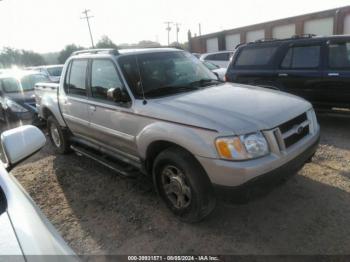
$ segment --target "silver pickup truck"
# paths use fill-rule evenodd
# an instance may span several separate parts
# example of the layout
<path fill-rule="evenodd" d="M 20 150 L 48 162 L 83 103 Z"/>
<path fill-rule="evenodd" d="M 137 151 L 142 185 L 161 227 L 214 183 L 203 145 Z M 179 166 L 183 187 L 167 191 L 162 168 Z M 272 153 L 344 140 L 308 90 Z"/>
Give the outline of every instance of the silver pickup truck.
<path fill-rule="evenodd" d="M 185 51 L 168 48 L 121 50 L 100 49 L 80 51 L 73 54 L 66 62 L 59 85 L 51 84 L 37 84 L 35 90 L 39 116 L 47 121 L 50 139 L 59 153 L 65 153 L 72 150 L 89 157 L 127 176 L 142 174 L 149 175 L 153 181 L 156 189 L 167 205 L 182 220 L 192 222 L 200 220 L 210 213 L 215 206 L 217 192 L 232 190 L 272 177 L 279 177 L 297 170 L 314 155 L 318 144 L 320 130 L 314 111 L 310 103 L 298 97 L 277 91 L 263 89 L 256 87 L 220 82 L 200 61 Z"/>

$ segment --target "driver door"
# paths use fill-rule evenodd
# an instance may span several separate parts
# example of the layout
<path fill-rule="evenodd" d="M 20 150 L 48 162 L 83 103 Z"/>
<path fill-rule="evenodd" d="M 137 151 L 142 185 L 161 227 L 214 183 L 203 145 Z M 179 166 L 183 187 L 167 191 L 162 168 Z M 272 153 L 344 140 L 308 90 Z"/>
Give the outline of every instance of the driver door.
<path fill-rule="evenodd" d="M 136 136 L 138 122 L 135 118 L 131 111 L 130 102 L 119 103 L 112 101 L 107 98 L 107 91 L 112 88 L 124 88 L 121 78 L 113 61 L 109 59 L 91 59 L 90 94 L 89 104 L 88 108 L 90 117 L 90 138 L 96 143 L 104 147 L 115 151 L 127 157 L 131 155 L 136 155 L 135 134 Z"/>

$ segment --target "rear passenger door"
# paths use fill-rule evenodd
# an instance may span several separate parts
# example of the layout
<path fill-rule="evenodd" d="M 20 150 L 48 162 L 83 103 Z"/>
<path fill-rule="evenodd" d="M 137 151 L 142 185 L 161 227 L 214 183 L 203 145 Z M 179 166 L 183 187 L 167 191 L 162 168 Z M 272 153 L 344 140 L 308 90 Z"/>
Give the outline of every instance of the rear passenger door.
<path fill-rule="evenodd" d="M 322 69 L 322 59 L 321 52 L 323 47 L 321 42 L 315 42 L 311 43 L 292 44 L 287 47 L 283 58 L 277 71 L 277 82 L 279 87 L 284 91 L 289 92 L 302 97 L 312 102 L 320 100 L 322 97 L 321 87 L 323 74 Z"/>
<path fill-rule="evenodd" d="M 101 59 L 92 59 L 90 67 L 91 67 L 90 85 L 91 95 L 89 104 L 90 124 L 90 136 L 94 141 L 104 147 L 114 151 L 125 157 L 129 158 L 136 154 L 135 137 L 135 130 L 132 123 L 134 121 L 132 114 L 130 114 L 131 108 L 131 101 L 121 103 L 112 101 L 107 98 L 107 91 L 112 88 L 121 88 L 127 94 L 118 71 L 113 61 L 107 58 Z"/>
<path fill-rule="evenodd" d="M 335 105 L 342 106 L 350 105 L 350 39 L 346 40 L 332 40 L 327 43 L 327 49 L 326 54 L 327 62 L 325 68 L 324 76 L 325 82 L 325 88 L 328 94 L 328 102 Z"/>
<path fill-rule="evenodd" d="M 65 120 L 70 130 L 74 135 L 86 137 L 89 136 L 89 132 L 88 128 L 89 124 L 89 119 L 87 99 L 87 79 L 88 59 L 76 59 L 71 61 L 67 71 L 64 86 L 66 96 L 64 98 L 60 98 L 60 106 Z"/>

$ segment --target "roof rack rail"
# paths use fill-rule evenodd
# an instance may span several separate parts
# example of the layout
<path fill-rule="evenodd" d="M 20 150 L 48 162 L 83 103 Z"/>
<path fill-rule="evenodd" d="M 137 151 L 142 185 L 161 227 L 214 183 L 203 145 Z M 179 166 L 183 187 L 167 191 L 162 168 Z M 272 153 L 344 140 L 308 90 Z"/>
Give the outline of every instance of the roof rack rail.
<path fill-rule="evenodd" d="M 254 43 L 267 42 L 271 41 L 275 41 L 279 39 L 273 38 L 261 38 L 263 39 L 258 39 L 254 41 Z"/>
<path fill-rule="evenodd" d="M 89 54 L 108 53 L 106 54 L 109 54 L 118 55 L 119 53 L 117 49 L 109 48 L 105 48 L 107 49 L 89 49 L 76 51 L 72 53 L 72 55 Z"/>
<path fill-rule="evenodd" d="M 302 34 L 298 35 L 294 35 L 291 37 L 292 39 L 305 38 L 312 38 L 318 36 L 315 34 Z"/>

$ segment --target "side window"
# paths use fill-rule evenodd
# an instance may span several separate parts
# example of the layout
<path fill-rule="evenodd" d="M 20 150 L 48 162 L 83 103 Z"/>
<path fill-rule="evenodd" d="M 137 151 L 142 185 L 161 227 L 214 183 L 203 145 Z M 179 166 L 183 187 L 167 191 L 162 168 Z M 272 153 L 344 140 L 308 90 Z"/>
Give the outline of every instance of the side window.
<path fill-rule="evenodd" d="M 330 44 L 329 47 L 329 67 L 332 68 L 350 68 L 350 42 L 345 42 L 347 43 L 338 43 Z"/>
<path fill-rule="evenodd" d="M 291 69 L 312 68 L 316 68 L 319 66 L 320 60 L 320 46 L 308 46 L 290 47 L 281 64 L 282 69 L 283 68 Z"/>
<path fill-rule="evenodd" d="M 278 47 L 276 46 L 264 46 L 260 47 L 248 47 L 243 49 L 238 56 L 235 65 L 240 66 L 257 66 L 266 65 L 268 64 L 275 53 Z"/>
<path fill-rule="evenodd" d="M 86 60 L 73 60 L 70 67 L 70 74 L 67 87 L 68 87 L 68 93 L 71 94 L 77 95 L 86 96 L 86 73 L 88 61 Z"/>
<path fill-rule="evenodd" d="M 112 61 L 108 60 L 96 59 L 98 60 L 93 60 L 92 64 L 91 77 L 91 88 L 92 96 L 96 98 L 107 100 L 107 93 L 108 89 L 113 88 L 122 87 L 122 84 L 118 74 Z"/>

